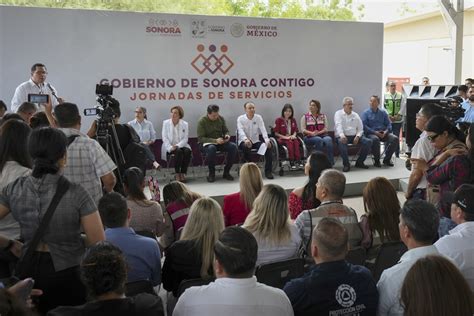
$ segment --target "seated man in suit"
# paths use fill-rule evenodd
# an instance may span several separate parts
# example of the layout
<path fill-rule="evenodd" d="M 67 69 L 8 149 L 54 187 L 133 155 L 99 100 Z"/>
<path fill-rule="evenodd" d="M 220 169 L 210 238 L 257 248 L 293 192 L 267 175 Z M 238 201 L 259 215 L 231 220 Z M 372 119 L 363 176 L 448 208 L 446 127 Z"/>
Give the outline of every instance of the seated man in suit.
<path fill-rule="evenodd" d="M 224 169 L 223 178 L 231 181 L 235 179 L 230 174 L 230 170 L 236 158 L 238 149 L 236 144 L 230 141 L 229 131 L 226 125 L 226 123 L 223 117 L 219 115 L 219 106 L 215 105 L 209 105 L 207 108 L 207 114 L 198 120 L 197 131 L 198 141 L 201 151 L 206 153 L 207 157 L 209 172 L 207 179 L 208 182 L 215 182 L 215 175 L 216 151 L 226 151 L 227 155 L 226 164 Z"/>

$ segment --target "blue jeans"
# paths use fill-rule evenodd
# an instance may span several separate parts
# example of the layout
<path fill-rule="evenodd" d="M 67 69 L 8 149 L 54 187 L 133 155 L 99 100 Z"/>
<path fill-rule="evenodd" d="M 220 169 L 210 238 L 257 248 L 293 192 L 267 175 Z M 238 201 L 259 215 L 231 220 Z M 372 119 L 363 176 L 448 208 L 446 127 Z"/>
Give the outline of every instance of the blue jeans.
<path fill-rule="evenodd" d="M 307 146 L 312 146 L 314 150 L 321 151 L 325 152 L 326 153 L 331 164 L 331 165 L 335 165 L 334 164 L 333 142 L 331 137 L 326 135 L 327 136 L 308 136 L 304 137 L 304 141 Z M 325 150 L 322 150 L 324 146 Z"/>
<path fill-rule="evenodd" d="M 201 144 L 201 150 L 206 153 L 208 165 L 210 175 L 211 174 L 215 174 L 216 152 L 218 151 L 227 152 L 226 164 L 224 168 L 224 174 L 228 174 L 236 158 L 238 149 L 235 143 L 229 141 L 229 142 L 221 145 L 213 144 L 208 145 L 203 148 Z"/>
<path fill-rule="evenodd" d="M 346 136 L 347 140 L 347 143 L 345 144 L 341 142 L 339 137 L 335 139 L 338 145 L 339 151 L 339 152 L 343 160 L 343 165 L 346 166 L 350 166 L 350 164 L 348 156 L 348 144 L 352 144 L 354 140 L 355 136 Z M 360 154 L 356 162 L 356 164 L 362 164 L 365 160 L 368 154 L 370 149 L 372 146 L 372 140 L 369 139 L 363 136 L 360 137 L 358 145 L 359 143 L 361 146 Z"/>

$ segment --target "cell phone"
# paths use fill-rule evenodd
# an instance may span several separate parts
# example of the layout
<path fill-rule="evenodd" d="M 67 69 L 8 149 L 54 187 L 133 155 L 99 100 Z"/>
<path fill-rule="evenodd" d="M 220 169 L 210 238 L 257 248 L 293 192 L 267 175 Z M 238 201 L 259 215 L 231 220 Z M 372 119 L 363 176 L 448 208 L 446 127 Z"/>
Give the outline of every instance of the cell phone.
<path fill-rule="evenodd" d="M 17 293 L 18 298 L 23 301 L 27 301 L 30 296 L 32 290 L 34 285 L 34 281 L 32 278 L 28 278 L 20 282 L 26 283 L 21 287 L 20 287 Z"/>
<path fill-rule="evenodd" d="M 97 115 L 97 109 L 95 108 L 88 108 L 84 109 L 84 115 L 87 116 L 93 116 Z"/>
<path fill-rule="evenodd" d="M 47 94 L 28 94 L 28 102 L 33 103 L 41 104 L 48 103 L 49 101 L 49 95 Z"/>

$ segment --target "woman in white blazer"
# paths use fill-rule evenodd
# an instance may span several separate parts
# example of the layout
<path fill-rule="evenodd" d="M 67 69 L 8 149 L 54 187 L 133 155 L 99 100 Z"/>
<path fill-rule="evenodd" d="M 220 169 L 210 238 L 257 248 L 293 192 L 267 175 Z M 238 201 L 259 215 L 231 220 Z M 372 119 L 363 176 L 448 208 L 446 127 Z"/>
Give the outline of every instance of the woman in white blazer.
<path fill-rule="evenodd" d="M 180 106 L 175 106 L 171 108 L 171 118 L 163 122 L 162 135 L 163 143 L 161 151 L 162 160 L 168 161 L 166 158 L 167 154 L 175 154 L 175 177 L 177 181 L 185 182 L 185 176 L 191 157 L 191 148 L 188 143 L 188 134 L 189 132 L 188 123 L 182 119 L 184 116 L 184 109 Z"/>

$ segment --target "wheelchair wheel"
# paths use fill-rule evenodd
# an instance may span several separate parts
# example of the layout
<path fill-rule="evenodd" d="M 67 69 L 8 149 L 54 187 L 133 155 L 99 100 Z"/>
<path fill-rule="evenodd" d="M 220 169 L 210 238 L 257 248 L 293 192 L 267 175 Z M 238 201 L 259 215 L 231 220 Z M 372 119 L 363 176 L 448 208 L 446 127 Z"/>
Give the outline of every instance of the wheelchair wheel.
<path fill-rule="evenodd" d="M 276 140 L 272 137 L 271 136 L 270 141 L 272 145 L 271 151 L 272 155 L 272 172 L 275 172 L 276 170 L 279 166 L 279 153 L 278 144 Z"/>

